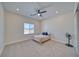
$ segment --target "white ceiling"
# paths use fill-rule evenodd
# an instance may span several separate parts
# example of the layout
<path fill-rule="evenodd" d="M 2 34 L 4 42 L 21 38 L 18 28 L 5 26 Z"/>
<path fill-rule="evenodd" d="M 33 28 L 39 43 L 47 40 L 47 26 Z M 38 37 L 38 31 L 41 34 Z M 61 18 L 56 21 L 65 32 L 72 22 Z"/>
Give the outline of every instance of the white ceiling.
<path fill-rule="evenodd" d="M 21 14 L 19 15 L 24 15 L 24 16 L 36 19 L 47 19 L 53 17 L 57 16 L 55 15 L 60 15 L 66 13 L 74 11 L 74 4 L 76 3 L 72 2 L 3 2 L 4 9 L 11 12 Z M 32 14 L 36 13 L 35 9 L 47 10 L 46 11 L 48 12 L 44 13 L 43 12 L 43 17 L 40 17 L 36 15 L 37 16 L 29 16 Z M 20 9 L 17 13 L 16 9 L 19 8 Z M 56 14 L 56 11 L 58 11 L 58 14 Z"/>

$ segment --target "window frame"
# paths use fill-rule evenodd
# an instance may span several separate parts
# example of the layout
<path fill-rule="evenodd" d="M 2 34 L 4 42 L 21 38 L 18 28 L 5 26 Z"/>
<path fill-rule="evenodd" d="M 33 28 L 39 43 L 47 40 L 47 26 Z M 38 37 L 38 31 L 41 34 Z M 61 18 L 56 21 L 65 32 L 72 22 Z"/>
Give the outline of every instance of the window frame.
<path fill-rule="evenodd" d="M 35 33 L 35 24 L 34 23 L 24 23 L 24 24 L 33 24 L 34 25 L 33 31 L 34 31 L 34 33 L 29 33 L 25 35 L 34 34 Z M 25 27 L 24 27 L 24 30 L 25 30 Z M 30 30 L 30 29 L 29 30 Z M 30 31 L 29 31 L 30 32 Z M 25 33 L 24 34 L 25 34 Z"/>

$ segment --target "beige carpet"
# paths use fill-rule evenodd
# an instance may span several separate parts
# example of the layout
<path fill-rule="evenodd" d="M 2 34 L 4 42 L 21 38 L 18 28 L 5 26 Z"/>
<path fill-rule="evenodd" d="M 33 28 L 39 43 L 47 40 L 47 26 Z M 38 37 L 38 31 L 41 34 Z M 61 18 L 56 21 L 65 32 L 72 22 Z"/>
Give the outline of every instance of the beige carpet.
<path fill-rule="evenodd" d="M 29 41 L 26 41 L 14 44 L 6 46 L 3 52 L 2 57 L 76 57 L 76 55 L 74 49 L 74 48 L 67 47 L 63 44 L 55 41 L 49 40 L 51 41 L 46 42 L 43 44 L 39 44 L 31 40 L 27 40 Z"/>

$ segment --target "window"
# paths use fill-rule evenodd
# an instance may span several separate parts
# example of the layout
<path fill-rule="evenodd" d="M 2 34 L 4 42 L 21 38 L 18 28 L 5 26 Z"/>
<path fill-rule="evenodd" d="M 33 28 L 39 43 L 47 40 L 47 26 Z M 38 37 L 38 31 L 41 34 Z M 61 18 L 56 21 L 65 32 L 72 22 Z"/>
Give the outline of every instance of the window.
<path fill-rule="evenodd" d="M 34 24 L 26 23 L 24 23 L 24 34 L 33 34 L 34 32 Z"/>

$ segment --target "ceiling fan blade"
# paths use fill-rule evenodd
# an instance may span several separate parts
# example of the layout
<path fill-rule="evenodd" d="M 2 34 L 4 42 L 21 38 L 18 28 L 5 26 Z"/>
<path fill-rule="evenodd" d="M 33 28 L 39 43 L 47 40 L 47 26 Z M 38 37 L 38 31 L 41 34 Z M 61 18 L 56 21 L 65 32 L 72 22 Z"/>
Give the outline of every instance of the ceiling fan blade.
<path fill-rule="evenodd" d="M 36 14 L 31 14 L 31 16 L 34 16 L 38 14 Z"/>
<path fill-rule="evenodd" d="M 39 9 L 34 8 L 37 13 L 38 13 L 38 11 Z"/>
<path fill-rule="evenodd" d="M 39 13 L 44 13 L 48 11 L 43 11 Z"/>

